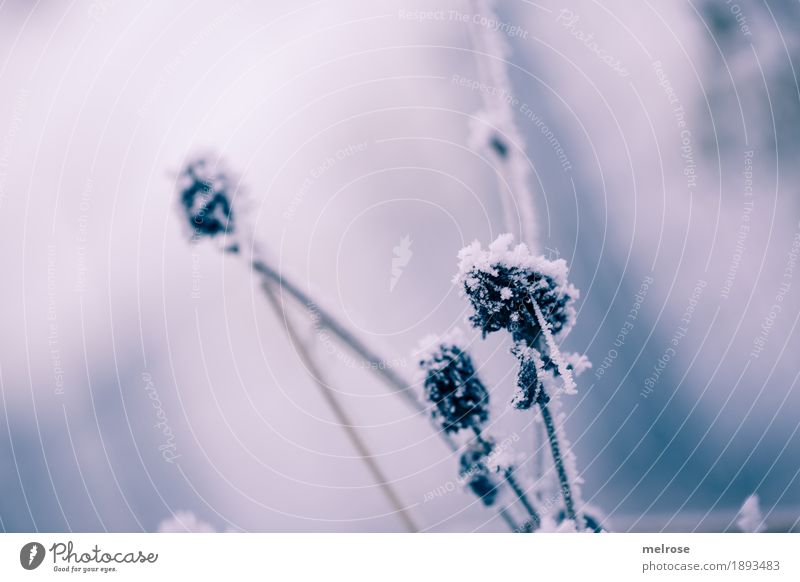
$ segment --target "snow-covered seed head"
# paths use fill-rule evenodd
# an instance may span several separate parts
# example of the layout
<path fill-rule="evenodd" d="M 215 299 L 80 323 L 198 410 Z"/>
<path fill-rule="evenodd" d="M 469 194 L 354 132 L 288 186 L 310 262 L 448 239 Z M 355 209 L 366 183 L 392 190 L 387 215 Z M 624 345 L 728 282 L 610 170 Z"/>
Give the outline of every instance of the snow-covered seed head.
<path fill-rule="evenodd" d="M 481 329 L 484 335 L 502 329 L 509 330 L 515 342 L 523 341 L 531 347 L 542 345 L 541 328 L 534 312 L 533 301 L 539 306 L 553 336 L 563 336 L 569 331 L 575 320 L 574 300 L 579 296 L 577 290 L 567 282 L 567 266 L 563 259 L 552 261 L 540 256 L 531 255 L 526 245 L 520 244 L 510 249 L 513 235 L 500 235 L 485 251 L 477 241 L 463 249 L 459 254 L 459 271 L 453 282 L 461 286 L 473 309 L 470 321 L 476 327 Z"/>
<path fill-rule="evenodd" d="M 515 409 L 526 410 L 537 404 L 546 404 L 549 400 L 543 384 L 546 371 L 542 355 L 534 348 L 517 346 L 513 351 L 519 360 L 520 365 L 517 380 L 517 386 L 511 404 Z"/>
<path fill-rule="evenodd" d="M 178 185 L 179 202 L 195 238 L 208 237 L 212 238 L 219 234 L 231 235 L 234 231 L 234 217 L 232 203 L 232 189 L 230 177 L 223 171 L 216 170 L 210 161 L 204 158 L 198 158 L 189 162 L 179 175 Z"/>
<path fill-rule="evenodd" d="M 489 466 L 494 448 L 494 443 L 490 440 L 481 439 L 472 441 L 467 447 L 460 459 L 460 478 L 481 501 L 487 506 L 492 505 L 497 497 L 500 483 L 494 470 Z"/>
<path fill-rule="evenodd" d="M 432 416 L 438 420 L 445 432 L 456 432 L 463 429 L 478 428 L 488 419 L 489 392 L 477 375 L 471 358 L 459 342 L 456 335 L 452 334 L 446 338 L 427 337 L 421 343 L 421 348 L 416 354 L 420 368 L 424 374 L 424 390 L 426 400 L 432 404 Z"/>

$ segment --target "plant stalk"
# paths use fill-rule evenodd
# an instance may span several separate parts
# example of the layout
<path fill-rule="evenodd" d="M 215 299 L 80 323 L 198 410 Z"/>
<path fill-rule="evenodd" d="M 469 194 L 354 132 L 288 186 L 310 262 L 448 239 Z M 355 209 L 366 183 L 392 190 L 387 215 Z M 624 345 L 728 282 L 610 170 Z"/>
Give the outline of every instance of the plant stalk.
<path fill-rule="evenodd" d="M 564 500 L 567 517 L 578 525 L 578 519 L 572 489 L 566 470 L 558 439 L 558 435 L 555 424 L 547 403 L 548 399 L 543 383 L 541 387 L 542 394 L 538 401 L 548 438 L 562 493 Z M 533 318 L 540 328 L 540 333 L 544 335 L 547 341 L 548 348 L 558 351 L 558 349 L 548 323 L 535 299 L 531 296 L 533 315 L 528 308 L 528 316 Z M 571 376 L 559 354 L 550 354 L 551 358 L 556 357 L 559 371 L 566 385 L 574 384 Z"/>
<path fill-rule="evenodd" d="M 509 513 L 505 505 L 498 508 L 498 513 L 503 520 L 506 524 L 511 530 L 511 531 L 516 533 L 521 531 L 520 526 L 515 522 L 513 518 Z"/>
<path fill-rule="evenodd" d="M 366 362 L 370 365 L 371 369 L 381 376 L 392 389 L 397 392 L 418 412 L 424 412 L 422 405 L 415 399 L 410 391 L 407 383 L 385 363 L 383 359 L 370 349 L 345 327 L 338 322 L 335 318 L 310 298 L 307 294 L 261 259 L 254 257 L 252 261 L 252 266 L 254 270 L 275 283 L 282 289 L 287 291 L 295 300 L 317 316 L 319 325 L 329 330 Z"/>
<path fill-rule="evenodd" d="M 285 331 L 312 379 L 336 417 L 338 422 L 343 429 L 380 488 L 409 532 L 415 532 L 419 531 L 416 525 L 391 484 L 372 455 L 342 406 L 336 394 L 324 380 L 320 369 L 298 335 L 274 292 L 272 285 L 278 284 L 270 281 L 263 281 L 262 288 L 277 316 L 283 318 Z"/>
<path fill-rule="evenodd" d="M 263 260 L 254 254 L 251 263 L 252 268 L 263 277 L 262 285 L 271 303 L 278 306 L 281 314 L 283 311 L 272 288 L 267 291 L 268 286 L 275 285 L 278 289 L 285 290 L 300 305 L 317 316 L 319 325 L 329 330 L 356 354 L 370 364 L 369 368 L 378 374 L 392 390 L 402 396 L 416 411 L 426 412 L 424 408 L 413 396 L 408 388 L 409 384 L 389 367 L 385 365 L 384 360 L 371 350 L 333 316 L 315 302 L 306 293 Z M 435 430 L 452 452 L 457 452 L 459 448 L 451 436 L 437 428 Z M 517 531 L 518 527 L 507 513 L 505 508 L 500 508 L 498 512 L 503 520 L 508 524 L 511 531 Z M 525 497 L 524 506 L 533 508 Z M 314 381 L 319 385 L 320 376 L 316 375 Z M 238 249 L 224 249 L 228 251 L 238 253 Z M 323 393 L 331 392 L 324 385 Z M 310 371 L 315 367 L 309 366 Z M 287 333 L 289 325 L 287 320 Z M 535 510 L 531 516 L 536 515 Z"/>
<path fill-rule="evenodd" d="M 541 519 L 538 513 L 530 502 L 526 493 L 519 484 L 513 475 L 513 468 L 510 467 L 505 470 L 504 475 L 505 479 L 510 487 L 529 515 L 536 529 L 540 525 Z M 488 442 L 483 438 L 481 430 L 474 425 L 472 428 L 478 442 L 485 445 Z"/>
<path fill-rule="evenodd" d="M 539 403 L 553 458 L 554 464 L 556 468 L 564 500 L 567 517 L 578 525 L 578 522 L 571 487 L 560 450 L 557 434 L 553 419 L 548 406 L 544 398 L 540 398 Z"/>

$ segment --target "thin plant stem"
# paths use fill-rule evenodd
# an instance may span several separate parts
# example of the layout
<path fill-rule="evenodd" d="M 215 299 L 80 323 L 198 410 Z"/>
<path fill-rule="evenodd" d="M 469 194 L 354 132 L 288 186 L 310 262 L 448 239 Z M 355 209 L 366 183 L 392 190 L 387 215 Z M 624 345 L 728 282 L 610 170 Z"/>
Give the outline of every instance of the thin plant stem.
<path fill-rule="evenodd" d="M 323 378 L 320 369 L 304 344 L 299 337 L 288 316 L 284 311 L 272 287 L 275 283 L 266 280 L 262 285 L 263 290 L 276 314 L 283 319 L 285 331 L 304 365 L 343 429 L 380 488 L 409 532 L 415 532 L 419 531 L 411 516 L 403 505 L 398 495 L 369 450 L 345 411 L 335 393 Z"/>
<path fill-rule="evenodd" d="M 319 325 L 333 333 L 340 341 L 368 364 L 368 369 L 379 375 L 392 390 L 403 398 L 417 412 L 426 413 L 425 409 L 413 395 L 409 388 L 409 384 L 389 366 L 385 362 L 379 355 L 370 349 L 331 314 L 318 304 L 296 285 L 281 274 L 265 261 L 254 254 L 251 264 L 253 269 L 264 277 L 265 281 L 271 281 L 278 285 L 281 290 L 285 290 L 292 298 L 316 317 Z M 456 452 L 458 447 L 451 437 L 443 431 L 436 430 L 439 435 L 452 452 Z"/>
<path fill-rule="evenodd" d="M 519 525 L 515 522 L 513 518 L 509 513 L 505 506 L 501 506 L 498 510 L 498 514 L 508 526 L 512 532 L 520 532 L 521 530 Z"/>
<path fill-rule="evenodd" d="M 534 423 L 534 448 L 533 452 L 534 458 L 534 474 L 535 482 L 539 482 L 543 479 L 545 472 L 544 461 L 545 463 L 544 450 L 544 443 L 546 436 L 544 432 L 544 428 L 538 423 Z M 539 496 L 537 493 L 537 499 Z"/>
<path fill-rule="evenodd" d="M 258 257 L 253 257 L 252 266 L 254 270 L 275 283 L 283 290 L 287 291 L 295 300 L 317 316 L 319 325 L 329 330 L 368 364 L 370 368 L 380 375 L 391 388 L 398 393 L 418 412 L 424 412 L 424 408 L 413 396 L 404 380 L 374 352 L 370 349 L 345 327 L 333 316 L 315 302 L 297 286 Z"/>
<path fill-rule="evenodd" d="M 542 395 L 538 400 L 558 476 L 568 518 L 578 524 L 578 520 L 573 493 L 560 448 L 558 436 L 554 420 L 547 405 L 548 399 L 544 386 L 541 385 Z M 535 299 L 531 296 L 533 315 L 528 308 L 528 315 L 533 316 L 546 340 L 549 349 L 554 352 L 549 357 L 553 358 L 564 381 L 566 392 L 574 392 L 575 387 L 571 372 L 567 367 L 559 352 L 548 323 Z"/>
<path fill-rule="evenodd" d="M 534 528 L 535 529 L 539 527 L 541 523 L 541 518 L 530 502 L 524 490 L 520 486 L 514 477 L 512 468 L 508 468 L 505 473 L 506 480 L 508 481 L 509 485 L 529 514 Z"/>
<path fill-rule="evenodd" d="M 519 484 L 513 474 L 513 468 L 508 468 L 504 473 L 505 479 L 510 487 L 529 515 L 535 527 L 539 526 L 541 522 L 540 516 L 529 500 L 526 493 Z M 473 426 L 472 428 L 478 442 L 482 444 L 487 444 L 487 442 L 483 437 L 480 428 Z"/>
<path fill-rule="evenodd" d="M 251 267 L 263 277 L 262 286 L 266 290 L 268 286 L 275 285 L 281 290 L 285 290 L 299 305 L 316 315 L 318 324 L 333 333 L 345 345 L 369 364 L 369 369 L 377 373 L 394 392 L 400 395 L 417 411 L 426 412 L 421 404 L 416 400 L 408 389 L 409 384 L 399 375 L 386 365 L 383 359 L 371 350 L 332 315 L 314 301 L 311 297 L 253 252 Z M 436 428 L 436 432 L 453 453 L 459 448 L 451 436 Z M 500 508 L 498 512 L 513 532 L 518 530 L 516 524 L 509 523 L 508 516 L 502 515 L 506 508 Z M 231 247 L 223 250 L 238 254 L 238 248 Z M 268 295 L 279 301 L 271 287 Z"/>
<path fill-rule="evenodd" d="M 544 398 L 539 398 L 539 405 L 547 435 L 560 484 L 565 506 L 567 517 L 577 524 L 578 522 L 571 487 L 560 450 L 557 433 L 553 419 L 548 406 Z"/>

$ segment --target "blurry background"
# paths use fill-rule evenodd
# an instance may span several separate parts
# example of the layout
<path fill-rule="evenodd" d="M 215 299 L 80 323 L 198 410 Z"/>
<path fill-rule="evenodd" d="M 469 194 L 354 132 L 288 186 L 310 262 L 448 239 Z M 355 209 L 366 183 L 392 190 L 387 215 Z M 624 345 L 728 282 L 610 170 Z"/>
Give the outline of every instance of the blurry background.
<path fill-rule="evenodd" d="M 418 3 L 378 1 L 125 3 L 109 0 L 78 4 L 8 0 L 0 5 L 0 256 L 2 323 L 0 338 L 0 528 L 6 531 L 114 530 L 395 531 L 403 530 L 308 377 L 246 263 L 207 244 L 193 246 L 177 209 L 174 178 L 188 156 L 204 150 L 222 156 L 241 178 L 245 216 L 276 265 L 413 378 L 412 350 L 421 336 L 463 325 L 468 306 L 452 283 L 458 250 L 476 238 L 485 243 L 520 224 L 505 224 L 494 161 L 471 147 L 471 121 L 486 97 L 456 79 L 479 80 L 491 55 L 475 53 L 471 39 L 493 27 L 467 2 Z M 582 290 L 579 319 L 564 348 L 587 353 L 595 366 L 579 379 L 580 395 L 564 399 L 568 429 L 585 480 L 584 495 L 617 530 L 728 530 L 743 499 L 756 491 L 772 529 L 797 529 L 800 516 L 797 325 L 800 316 L 798 170 L 800 6 L 786 2 L 517 2 L 500 4 L 495 33 L 507 42 L 514 117 L 536 178 L 529 183 L 537 216 L 538 252 L 567 259 L 573 283 Z M 342 363 L 338 346 L 316 341 L 316 352 L 385 470 L 422 528 L 437 531 L 503 531 L 504 524 L 467 493 L 452 488 L 458 461 L 434 434 L 429 424 L 356 362 Z M 483 378 L 492 388 L 492 431 L 519 437 L 519 453 L 534 446 L 530 415 L 508 410 L 516 369 L 505 338 L 498 334 L 471 346 Z M 393 282 L 393 248 L 410 239 L 408 263 Z M 317 335 L 305 315 L 286 306 L 311 340 Z"/>

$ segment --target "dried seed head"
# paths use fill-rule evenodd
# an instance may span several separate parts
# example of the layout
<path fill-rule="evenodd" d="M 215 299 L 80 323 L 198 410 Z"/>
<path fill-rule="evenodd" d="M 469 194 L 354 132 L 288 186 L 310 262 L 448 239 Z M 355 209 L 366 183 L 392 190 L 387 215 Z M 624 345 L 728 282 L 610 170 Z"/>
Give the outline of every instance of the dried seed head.
<path fill-rule="evenodd" d="M 212 238 L 220 234 L 229 235 L 234 234 L 234 218 L 232 200 L 233 193 L 229 176 L 223 171 L 215 169 L 207 158 L 198 158 L 189 162 L 180 174 L 178 184 L 179 202 L 195 238 L 207 237 Z"/>
<path fill-rule="evenodd" d="M 445 339 L 430 337 L 423 340 L 423 348 L 416 353 L 419 365 L 424 374 L 424 389 L 426 399 L 433 405 L 432 414 L 440 423 L 445 432 L 456 432 L 463 429 L 478 429 L 488 418 L 489 393 L 477 375 L 471 357 L 451 336 Z"/>
<path fill-rule="evenodd" d="M 503 234 L 484 251 L 478 241 L 459 252 L 460 266 L 454 281 L 461 286 L 473 309 L 473 314 L 470 318 L 471 323 L 482 331 L 484 335 L 502 329 L 509 330 L 515 342 L 523 341 L 531 347 L 542 345 L 541 328 L 533 311 L 533 301 L 538 305 L 554 336 L 565 335 L 571 327 L 575 318 L 574 301 L 578 295 L 577 290 L 567 282 L 567 266 L 562 259 L 551 261 L 541 256 L 532 256 L 524 244 L 509 249 L 514 237 Z"/>

